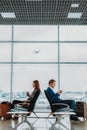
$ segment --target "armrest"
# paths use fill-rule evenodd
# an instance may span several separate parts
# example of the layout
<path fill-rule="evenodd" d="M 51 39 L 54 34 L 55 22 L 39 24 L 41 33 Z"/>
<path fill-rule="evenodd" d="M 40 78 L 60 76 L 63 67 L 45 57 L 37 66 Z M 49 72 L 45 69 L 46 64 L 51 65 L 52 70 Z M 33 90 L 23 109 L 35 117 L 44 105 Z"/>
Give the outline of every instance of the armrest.
<path fill-rule="evenodd" d="M 62 103 L 56 103 L 52 104 L 52 109 L 53 111 L 64 110 L 69 109 L 69 105 Z"/>
<path fill-rule="evenodd" d="M 55 103 L 51 105 L 54 106 L 61 106 L 64 107 L 62 106 L 69 108 L 69 105 L 62 103 Z"/>
<path fill-rule="evenodd" d="M 16 107 L 21 108 L 22 107 L 22 103 L 17 103 L 19 104 L 15 104 L 14 107 L 15 107 L 18 108 Z"/>
<path fill-rule="evenodd" d="M 15 104 L 16 109 L 17 108 L 28 108 L 30 104 L 30 103 L 23 102 L 25 103 L 21 103 Z"/>

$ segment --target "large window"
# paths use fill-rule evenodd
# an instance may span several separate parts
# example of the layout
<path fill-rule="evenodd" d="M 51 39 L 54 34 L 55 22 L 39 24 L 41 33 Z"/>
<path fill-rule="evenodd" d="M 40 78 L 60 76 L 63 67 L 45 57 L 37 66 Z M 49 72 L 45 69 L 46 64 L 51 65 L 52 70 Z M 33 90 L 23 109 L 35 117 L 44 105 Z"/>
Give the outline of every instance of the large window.
<path fill-rule="evenodd" d="M 11 41 L 11 26 L 7 26 L 3 25 L 4 26 L 0 25 L 0 41 Z"/>
<path fill-rule="evenodd" d="M 17 41 L 57 41 L 58 39 L 58 31 L 57 26 L 25 26 L 21 25 L 23 26 L 15 26 L 14 29 L 14 39 Z"/>
<path fill-rule="evenodd" d="M 11 43 L 0 43 L 0 62 L 10 62 L 11 60 Z"/>
<path fill-rule="evenodd" d="M 60 26 L 60 40 L 63 41 L 87 41 L 87 26 Z"/>
<path fill-rule="evenodd" d="M 60 46 L 60 61 L 65 62 L 86 62 L 87 60 L 87 43 L 61 43 Z"/>
<path fill-rule="evenodd" d="M 57 62 L 58 60 L 58 44 L 56 43 L 52 44 L 54 43 L 28 43 L 30 44 L 25 43 L 21 43 L 19 44 L 15 44 L 14 47 L 14 61 L 19 62 Z"/>
<path fill-rule="evenodd" d="M 62 96 L 64 99 L 67 98 L 72 98 L 76 100 L 85 100 L 87 95 L 87 83 L 86 79 L 87 75 L 86 71 L 87 67 L 87 36 L 86 38 L 87 30 L 87 26 L 60 26 L 59 32 L 60 38 L 59 36 L 60 52 L 60 88 L 64 90 L 62 91 L 64 92 Z"/>
<path fill-rule="evenodd" d="M 87 77 L 86 79 L 87 75 L 87 65 L 85 64 L 70 64 L 66 65 L 68 64 L 64 64 L 60 66 L 60 72 L 61 74 L 60 79 L 61 89 L 63 89 L 63 96 L 64 100 L 65 98 L 69 99 L 67 98 L 72 98 L 76 100 L 81 100 L 85 99 L 85 97 L 87 93 L 86 94 L 87 90 Z"/>
<path fill-rule="evenodd" d="M 13 82 L 13 86 L 14 98 L 19 98 L 20 98 L 21 95 L 22 98 L 22 92 L 30 91 L 31 92 L 33 88 L 32 87 L 32 81 L 35 80 L 39 80 L 40 82 L 40 86 L 43 93 L 43 90 L 47 88 L 48 84 L 48 81 L 52 78 L 57 80 L 58 78 L 58 72 L 57 65 L 51 64 L 50 65 L 44 64 L 45 65 L 41 64 L 21 64 L 19 65 L 14 65 L 13 78 L 14 76 L 13 80 L 14 78 Z M 20 93 L 20 96 L 18 97 L 19 93 Z"/>
<path fill-rule="evenodd" d="M 10 65 L 2 64 L 0 64 L 0 101 L 5 100 L 10 100 L 10 67 L 11 69 Z"/>
<path fill-rule="evenodd" d="M 70 91 L 79 92 L 77 91 L 82 92 L 83 92 L 87 91 L 87 65 L 79 64 L 71 64 L 67 65 L 68 64 L 64 65 L 61 65 L 60 68 L 61 75 L 60 80 L 61 78 L 60 82 L 61 80 L 61 88 L 65 91 Z"/>
<path fill-rule="evenodd" d="M 41 25 L 24 25 L 6 26 L 0 25 L 0 87 L 0 100 L 6 100 L 23 98 L 27 97 L 25 93 L 27 90 L 32 91 L 32 81 L 36 79 L 40 80 L 41 89 L 42 91 L 47 88 L 49 79 L 53 78 L 57 81 L 56 90 L 59 89 L 63 89 L 63 93 L 62 98 L 69 98 L 82 99 L 80 100 L 86 99 L 87 92 L 86 89 L 87 83 L 86 79 L 87 75 L 87 35 L 86 37 L 87 31 L 87 26 L 62 26 Z"/>
<path fill-rule="evenodd" d="M 40 81 L 40 84 L 42 92 L 43 92 L 43 90 L 47 88 L 48 84 L 48 81 L 53 78 L 54 79 L 56 79 L 57 83 L 57 90 L 58 88 L 58 42 L 58 26 L 33 26 L 16 25 L 14 26 L 0 26 L 2 33 L 3 36 L 0 39 L 3 43 L 1 41 L 0 45 L 0 64 L 1 64 L 0 68 L 1 80 L 0 85 L 1 83 L 0 92 L 1 101 L 3 98 L 3 100 L 7 98 L 7 96 L 5 97 L 3 96 L 8 95 L 8 98 L 12 100 L 13 99 L 26 98 L 26 91 L 32 91 L 32 81 L 37 79 L 38 80 Z M 6 68 L 4 67 L 5 65 L 6 67 Z M 3 70 L 2 68 L 3 66 Z M 9 81 L 9 85 L 8 83 Z"/>

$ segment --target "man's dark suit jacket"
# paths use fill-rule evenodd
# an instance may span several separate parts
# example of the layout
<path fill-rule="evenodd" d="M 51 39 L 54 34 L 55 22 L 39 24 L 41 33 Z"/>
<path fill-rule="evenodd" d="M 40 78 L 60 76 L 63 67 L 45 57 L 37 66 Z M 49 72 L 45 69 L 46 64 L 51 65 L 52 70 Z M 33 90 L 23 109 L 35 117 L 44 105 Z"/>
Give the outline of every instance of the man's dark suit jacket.
<path fill-rule="evenodd" d="M 59 95 L 59 94 L 54 92 L 49 86 L 47 89 L 48 90 L 46 90 L 49 95 L 49 96 L 53 103 L 59 102 L 57 101 L 60 100 Z"/>

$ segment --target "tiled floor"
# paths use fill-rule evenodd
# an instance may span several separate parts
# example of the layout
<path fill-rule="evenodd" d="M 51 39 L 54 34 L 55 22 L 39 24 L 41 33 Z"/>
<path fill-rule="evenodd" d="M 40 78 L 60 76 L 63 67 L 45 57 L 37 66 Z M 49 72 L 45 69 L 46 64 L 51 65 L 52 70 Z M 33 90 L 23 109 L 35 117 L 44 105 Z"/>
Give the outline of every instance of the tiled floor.
<path fill-rule="evenodd" d="M 54 126 L 51 124 L 53 124 L 55 120 L 54 119 L 50 119 L 50 123 L 49 121 L 44 119 L 40 119 L 36 121 L 36 119 L 33 119 L 29 118 L 28 120 L 30 121 L 33 126 L 33 129 L 28 128 L 30 127 L 25 123 L 20 126 L 20 128 L 19 126 L 17 130 L 54 130 L 52 126 Z M 19 120 L 0 120 L 0 130 L 12 130 L 13 127 L 14 129 L 14 127 L 17 123 L 21 121 L 20 117 Z M 73 122 L 71 123 L 72 125 L 73 126 L 71 130 L 87 130 L 87 121 L 83 121 L 79 122 Z M 65 128 L 61 127 L 59 129 L 59 125 L 58 127 L 57 125 L 55 130 L 67 130 Z M 65 123 L 68 127 L 69 125 L 68 121 L 65 121 Z"/>

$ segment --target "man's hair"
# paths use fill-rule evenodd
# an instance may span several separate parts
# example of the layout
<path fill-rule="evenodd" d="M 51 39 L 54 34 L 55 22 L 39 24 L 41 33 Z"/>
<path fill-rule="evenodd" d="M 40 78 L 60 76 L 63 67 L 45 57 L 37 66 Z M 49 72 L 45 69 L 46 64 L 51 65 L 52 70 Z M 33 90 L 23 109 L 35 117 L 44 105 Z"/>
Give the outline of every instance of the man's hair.
<path fill-rule="evenodd" d="M 56 80 L 52 79 L 50 80 L 49 81 L 49 85 L 52 83 L 56 82 Z"/>

